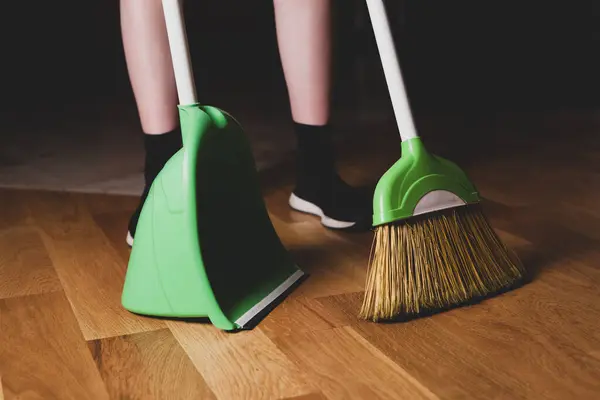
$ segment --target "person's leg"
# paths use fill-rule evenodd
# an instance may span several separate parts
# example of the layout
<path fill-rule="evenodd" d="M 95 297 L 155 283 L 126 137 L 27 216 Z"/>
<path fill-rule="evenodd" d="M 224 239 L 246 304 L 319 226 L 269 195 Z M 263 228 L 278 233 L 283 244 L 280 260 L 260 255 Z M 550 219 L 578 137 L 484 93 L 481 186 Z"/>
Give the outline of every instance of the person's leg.
<path fill-rule="evenodd" d="M 275 19 L 280 56 L 287 86 L 298 146 L 297 159 L 296 186 L 289 200 L 290 206 L 297 210 L 320 216 L 323 224 L 329 228 L 346 229 L 369 226 L 372 214 L 371 198 L 368 192 L 350 187 L 340 178 L 335 169 L 335 159 L 331 133 L 330 116 L 331 60 L 331 0 L 274 0 Z"/>
<path fill-rule="evenodd" d="M 144 175 L 145 187 L 140 199 L 139 206 L 130 219 L 127 242 L 131 245 L 141 209 L 152 183 L 164 165 L 182 146 L 177 107 L 177 93 L 161 0 L 120 0 L 120 11 L 122 38 L 130 81 L 134 93 L 144 138 L 145 156 Z"/>

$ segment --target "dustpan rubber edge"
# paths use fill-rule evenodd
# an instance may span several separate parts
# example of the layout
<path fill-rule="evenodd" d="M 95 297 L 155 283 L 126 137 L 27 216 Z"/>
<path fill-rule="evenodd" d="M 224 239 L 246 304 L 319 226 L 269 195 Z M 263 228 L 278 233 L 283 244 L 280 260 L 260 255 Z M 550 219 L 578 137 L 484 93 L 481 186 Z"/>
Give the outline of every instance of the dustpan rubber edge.
<path fill-rule="evenodd" d="M 290 293 L 310 275 L 299 269 L 296 272 L 289 276 L 287 280 L 285 281 L 262 300 L 237 319 L 234 324 L 242 330 L 248 330 L 252 329 L 265 317 L 286 298 L 289 293 Z"/>

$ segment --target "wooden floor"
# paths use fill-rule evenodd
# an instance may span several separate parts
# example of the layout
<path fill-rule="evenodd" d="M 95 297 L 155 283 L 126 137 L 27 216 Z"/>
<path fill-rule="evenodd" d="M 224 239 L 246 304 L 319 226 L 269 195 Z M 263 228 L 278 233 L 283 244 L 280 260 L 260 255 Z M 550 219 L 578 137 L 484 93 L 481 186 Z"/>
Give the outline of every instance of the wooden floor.
<path fill-rule="evenodd" d="M 286 165 L 264 175 L 266 200 L 276 229 L 296 259 L 311 276 L 254 330 L 229 335 L 206 324 L 152 319 L 130 314 L 121 307 L 120 298 L 129 252 L 123 240 L 127 221 L 136 199 L 93 195 L 7 190 L 0 190 L 0 382 L 4 399 L 228 399 L 600 399 L 600 118 L 590 113 L 547 116 L 491 118 L 467 121 L 453 118 L 434 126 L 423 123 L 426 134 L 449 126 L 453 132 L 500 132 L 495 141 L 472 154 L 442 134 L 431 146 L 450 151 L 467 170 L 486 199 L 486 213 L 503 238 L 537 274 L 533 283 L 478 305 L 407 323 L 386 325 L 360 322 L 355 317 L 361 299 L 371 234 L 345 235 L 326 231 L 311 218 L 289 211 L 285 202 L 291 185 Z M 343 151 L 342 172 L 356 182 L 365 182 L 377 177 L 397 156 L 398 144 L 393 125 L 383 134 L 369 136 L 369 145 L 350 146 Z"/>

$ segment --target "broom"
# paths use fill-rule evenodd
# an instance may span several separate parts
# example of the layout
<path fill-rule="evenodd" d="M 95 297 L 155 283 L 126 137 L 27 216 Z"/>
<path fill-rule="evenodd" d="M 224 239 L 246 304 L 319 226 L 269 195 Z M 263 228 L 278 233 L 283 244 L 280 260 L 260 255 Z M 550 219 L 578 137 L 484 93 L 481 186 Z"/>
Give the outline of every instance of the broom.
<path fill-rule="evenodd" d="M 479 194 L 464 172 L 452 162 L 432 154 L 427 151 L 416 131 L 406 93 L 385 9 L 382 0 L 366 0 L 401 140 L 401 157 L 379 180 L 374 195 L 373 227 L 375 231 L 368 269 L 363 303 L 358 318 L 374 321 L 406 320 L 467 304 L 501 293 L 519 285 L 524 279 L 525 271 L 520 261 L 500 240 L 483 213 Z"/>

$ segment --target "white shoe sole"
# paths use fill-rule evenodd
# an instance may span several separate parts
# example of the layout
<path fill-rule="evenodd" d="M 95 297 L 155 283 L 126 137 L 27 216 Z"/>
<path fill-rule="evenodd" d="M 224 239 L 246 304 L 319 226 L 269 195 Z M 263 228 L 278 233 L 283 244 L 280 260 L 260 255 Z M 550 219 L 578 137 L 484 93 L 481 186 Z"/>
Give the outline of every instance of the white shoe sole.
<path fill-rule="evenodd" d="M 288 202 L 290 207 L 298 211 L 316 216 L 320 218 L 322 225 L 332 229 L 346 229 L 354 226 L 357 223 L 355 222 L 340 221 L 329 217 L 324 214 L 321 208 L 320 208 L 314 204 L 300 198 L 293 193 L 292 193 L 290 197 Z"/>
<path fill-rule="evenodd" d="M 133 246 L 133 241 L 134 241 L 133 237 L 132 237 L 130 232 L 128 230 L 126 240 L 127 244 L 131 247 Z"/>

